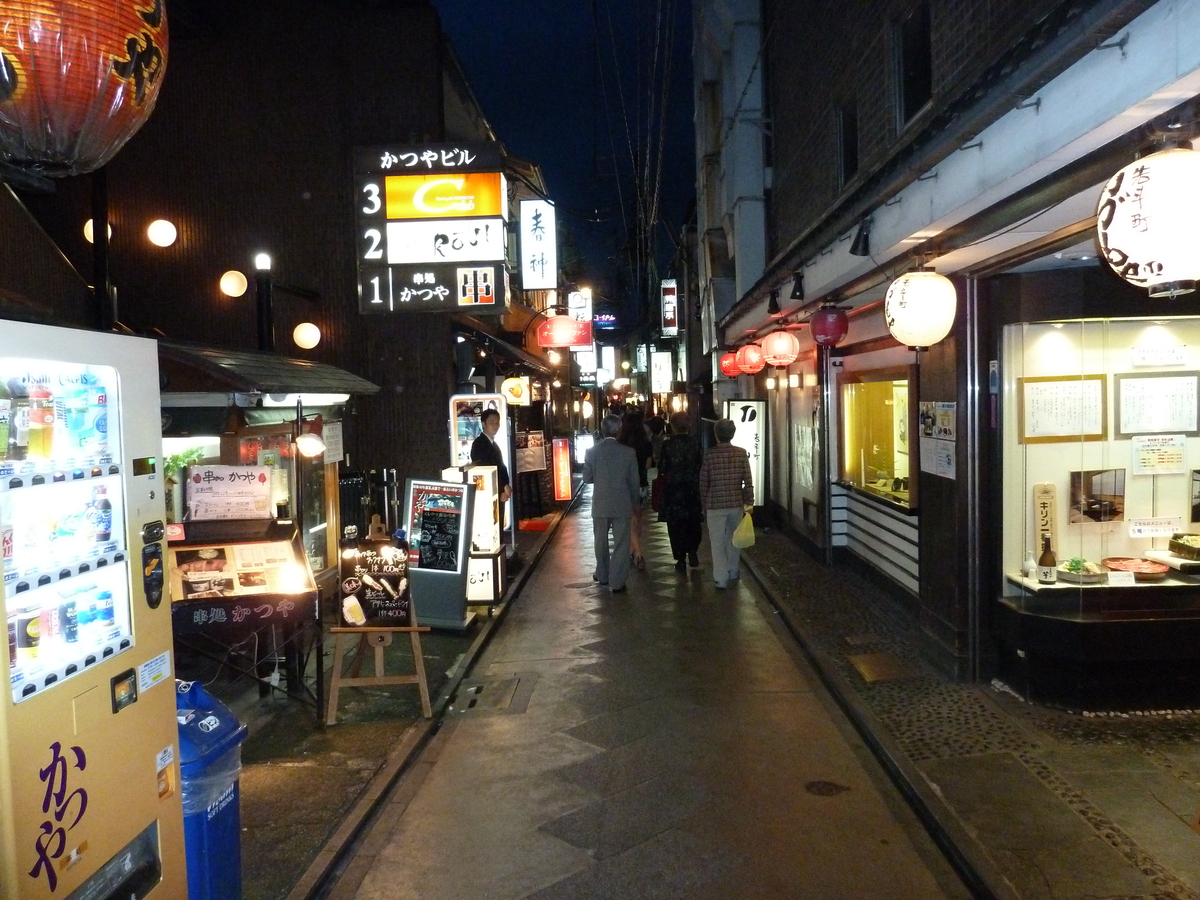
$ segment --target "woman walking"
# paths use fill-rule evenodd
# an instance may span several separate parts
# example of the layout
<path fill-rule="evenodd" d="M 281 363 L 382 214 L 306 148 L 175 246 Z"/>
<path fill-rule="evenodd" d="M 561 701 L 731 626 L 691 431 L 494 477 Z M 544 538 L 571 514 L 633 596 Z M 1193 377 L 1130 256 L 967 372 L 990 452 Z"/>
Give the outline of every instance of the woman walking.
<path fill-rule="evenodd" d="M 713 577 L 717 588 L 724 589 L 729 581 L 740 576 L 740 552 L 732 543 L 732 536 L 745 512 L 752 508 L 754 495 L 748 451 L 730 444 L 736 428 L 735 423 L 727 418 L 715 422 L 714 431 L 717 443 L 706 455 L 699 475 L 701 499 L 706 517 L 713 559 Z"/>
<path fill-rule="evenodd" d="M 641 531 L 648 484 L 647 473 L 648 461 L 651 455 L 651 446 L 641 411 L 635 410 L 626 413 L 622 418 L 621 429 L 617 436 L 617 441 L 634 449 L 637 457 L 639 480 L 642 497 L 642 504 L 635 510 L 631 524 L 631 537 L 630 546 L 633 565 L 640 570 L 645 570 L 646 564 L 642 550 Z"/>
<path fill-rule="evenodd" d="M 660 513 L 666 524 L 677 573 L 685 571 L 685 563 L 693 567 L 699 567 L 697 551 L 701 540 L 703 515 L 701 503 L 699 475 L 702 463 L 699 444 L 691 434 L 688 413 L 676 412 L 670 418 L 671 433 L 662 444 L 657 457 L 659 476 L 663 478 L 663 492 Z"/>

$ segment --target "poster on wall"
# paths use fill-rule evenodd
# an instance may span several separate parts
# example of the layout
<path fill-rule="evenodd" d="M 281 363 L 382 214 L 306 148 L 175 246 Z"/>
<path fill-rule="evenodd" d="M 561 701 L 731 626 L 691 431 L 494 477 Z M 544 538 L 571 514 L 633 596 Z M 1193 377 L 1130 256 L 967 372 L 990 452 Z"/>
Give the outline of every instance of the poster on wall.
<path fill-rule="evenodd" d="M 1069 524 L 1093 524 L 1120 521 L 1124 520 L 1125 500 L 1125 483 L 1126 469 L 1110 469 L 1074 471 L 1070 473 L 1070 502 L 1068 520 Z"/>
<path fill-rule="evenodd" d="M 1106 440 L 1107 434 L 1106 379 L 1105 375 L 1083 375 L 1074 377 L 1048 376 L 1018 378 L 1018 399 L 1019 443 L 1040 443 Z"/>
<path fill-rule="evenodd" d="M 1155 373 L 1115 374 L 1117 400 L 1116 419 L 1116 439 L 1126 439 L 1138 434 L 1178 433 L 1189 436 L 1200 436 L 1200 372 L 1174 372 L 1169 374 Z"/>
<path fill-rule="evenodd" d="M 188 467 L 186 471 L 186 494 L 187 516 L 189 521 L 255 519 L 272 518 L 275 510 L 272 504 L 272 466 L 232 466 L 204 465 Z"/>
<path fill-rule="evenodd" d="M 1132 438 L 1132 458 L 1131 475 L 1150 475 L 1183 474 L 1188 471 L 1186 464 L 1186 437 L 1182 435 L 1139 435 Z"/>
<path fill-rule="evenodd" d="M 736 399 L 724 401 L 724 417 L 733 421 L 735 425 L 735 433 L 731 443 L 746 450 L 749 454 L 752 477 L 754 482 L 754 506 L 764 505 L 765 438 L 767 431 L 767 409 L 765 400 Z"/>

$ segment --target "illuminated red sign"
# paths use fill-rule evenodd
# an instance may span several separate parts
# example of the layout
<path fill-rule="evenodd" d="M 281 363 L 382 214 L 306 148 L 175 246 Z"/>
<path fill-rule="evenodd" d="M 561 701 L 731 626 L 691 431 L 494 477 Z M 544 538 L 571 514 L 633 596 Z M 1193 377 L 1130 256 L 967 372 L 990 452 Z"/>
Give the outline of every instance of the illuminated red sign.
<path fill-rule="evenodd" d="M 552 470 L 554 485 L 554 500 L 559 501 L 571 499 L 571 478 L 572 470 L 569 440 L 564 438 L 554 438 L 552 444 Z"/>
<path fill-rule="evenodd" d="M 592 323 L 588 321 L 579 321 L 568 315 L 558 315 L 546 319 L 539 324 L 537 330 L 537 345 L 542 348 L 561 347 L 590 347 L 593 342 Z"/>

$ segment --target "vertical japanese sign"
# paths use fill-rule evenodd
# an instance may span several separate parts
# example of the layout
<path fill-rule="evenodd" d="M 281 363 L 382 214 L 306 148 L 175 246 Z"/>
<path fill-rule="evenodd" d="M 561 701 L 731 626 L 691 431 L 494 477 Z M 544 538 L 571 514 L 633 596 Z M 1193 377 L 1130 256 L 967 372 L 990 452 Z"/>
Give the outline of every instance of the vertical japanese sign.
<path fill-rule="evenodd" d="M 765 442 L 767 409 L 765 400 L 749 400 L 741 399 L 725 401 L 724 408 L 724 417 L 733 421 L 735 425 L 735 433 L 731 443 L 748 451 L 754 487 L 754 506 L 764 505 Z"/>
<path fill-rule="evenodd" d="M 521 200 L 520 205 L 520 243 L 522 286 L 524 290 L 553 289 L 557 287 L 557 252 L 555 207 L 548 200 Z"/>
<path fill-rule="evenodd" d="M 554 438 L 552 445 L 552 467 L 554 486 L 554 498 L 557 502 L 571 499 L 571 482 L 572 466 L 570 456 L 570 443 L 568 439 L 562 438 Z"/>
<path fill-rule="evenodd" d="M 661 320 L 660 327 L 661 333 L 664 337 L 677 336 L 679 332 L 677 286 L 676 281 L 672 279 L 661 281 Z"/>

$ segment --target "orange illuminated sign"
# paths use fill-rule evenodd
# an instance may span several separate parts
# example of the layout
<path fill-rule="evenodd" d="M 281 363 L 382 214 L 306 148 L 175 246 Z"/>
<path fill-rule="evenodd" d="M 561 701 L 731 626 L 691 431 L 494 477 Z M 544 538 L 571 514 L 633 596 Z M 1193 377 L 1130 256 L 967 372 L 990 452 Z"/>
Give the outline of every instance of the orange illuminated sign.
<path fill-rule="evenodd" d="M 386 216 L 388 220 L 401 219 L 453 218 L 492 216 L 507 217 L 507 198 L 503 175 L 498 172 L 485 173 L 444 173 L 420 175 L 387 176 L 385 180 Z"/>
<path fill-rule="evenodd" d="M 570 451 L 570 443 L 568 439 L 554 438 L 552 445 L 552 466 L 554 486 L 554 497 L 556 501 L 571 500 L 571 483 L 572 469 Z"/>

